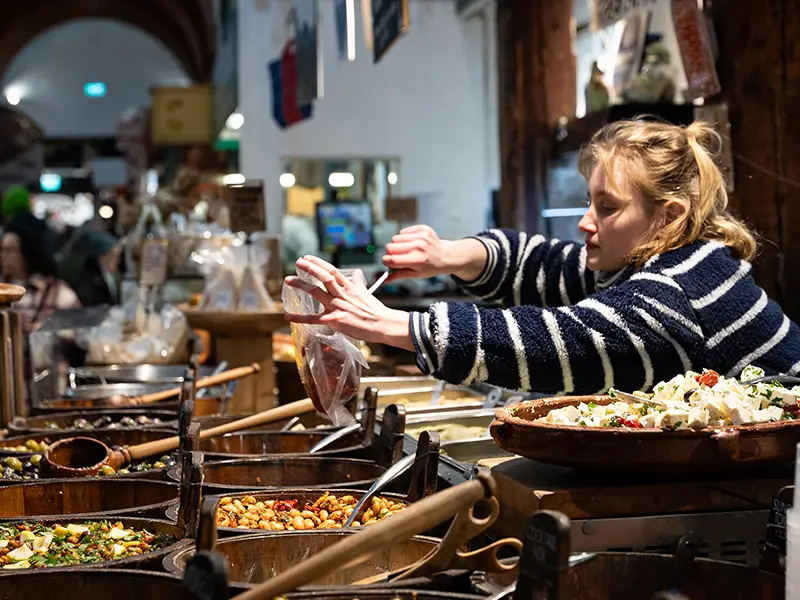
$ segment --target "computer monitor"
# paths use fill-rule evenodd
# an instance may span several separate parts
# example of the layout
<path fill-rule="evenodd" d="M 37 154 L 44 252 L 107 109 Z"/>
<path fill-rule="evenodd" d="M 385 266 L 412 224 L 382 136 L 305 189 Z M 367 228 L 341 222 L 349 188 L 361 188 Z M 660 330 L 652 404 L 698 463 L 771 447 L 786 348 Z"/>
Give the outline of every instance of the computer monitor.
<path fill-rule="evenodd" d="M 324 252 L 332 254 L 344 250 L 365 250 L 374 244 L 372 205 L 367 201 L 344 200 L 332 202 L 321 202 L 316 205 L 316 212 L 320 249 Z"/>

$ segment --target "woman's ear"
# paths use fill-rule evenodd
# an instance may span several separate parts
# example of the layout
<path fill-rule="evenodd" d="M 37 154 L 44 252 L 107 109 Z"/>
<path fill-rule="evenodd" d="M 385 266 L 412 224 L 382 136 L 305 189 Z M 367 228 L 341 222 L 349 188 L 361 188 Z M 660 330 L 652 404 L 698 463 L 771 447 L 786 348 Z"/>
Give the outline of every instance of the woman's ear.
<path fill-rule="evenodd" d="M 663 205 L 664 216 L 666 223 L 671 223 L 683 216 L 687 211 L 686 205 L 681 201 L 672 199 L 674 200 L 667 200 Z"/>

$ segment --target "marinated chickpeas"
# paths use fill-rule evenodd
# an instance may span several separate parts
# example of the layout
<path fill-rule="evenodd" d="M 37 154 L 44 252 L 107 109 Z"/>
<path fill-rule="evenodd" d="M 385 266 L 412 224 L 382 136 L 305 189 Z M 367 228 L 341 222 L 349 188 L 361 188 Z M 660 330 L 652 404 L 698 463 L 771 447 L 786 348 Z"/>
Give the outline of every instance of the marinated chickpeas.
<path fill-rule="evenodd" d="M 351 514 L 359 500 L 350 494 L 338 497 L 327 492 L 312 503 L 307 501 L 301 508 L 299 500 L 258 500 L 253 496 L 245 496 L 241 500 L 225 496 L 220 500 L 217 511 L 217 526 L 245 529 L 258 529 L 270 531 L 328 529 L 341 528 Z M 371 525 L 396 513 L 406 507 L 406 503 L 382 497 L 374 497 L 358 520 L 353 521 L 353 526 Z"/>

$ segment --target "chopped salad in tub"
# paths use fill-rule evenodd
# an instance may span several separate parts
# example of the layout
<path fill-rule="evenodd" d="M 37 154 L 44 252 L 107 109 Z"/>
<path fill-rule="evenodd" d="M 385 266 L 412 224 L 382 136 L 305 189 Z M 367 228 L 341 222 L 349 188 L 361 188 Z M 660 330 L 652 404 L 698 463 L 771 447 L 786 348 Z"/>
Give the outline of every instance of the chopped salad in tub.
<path fill-rule="evenodd" d="M 741 381 L 723 376 L 711 370 L 705 370 L 701 373 L 689 372 L 677 376 L 666 382 L 659 382 L 650 394 L 638 391 L 632 394 L 644 402 L 616 401 L 606 405 L 582 402 L 577 405 L 552 410 L 537 421 L 550 424 L 596 427 L 645 428 L 658 428 L 670 430 L 680 430 L 773 422 L 797 419 L 799 412 L 800 385 L 788 388 L 774 381 L 748 385 L 740 383 L 764 377 L 764 370 L 748 365 L 742 372 Z M 615 397 L 614 391 L 609 389 L 609 396 Z"/>

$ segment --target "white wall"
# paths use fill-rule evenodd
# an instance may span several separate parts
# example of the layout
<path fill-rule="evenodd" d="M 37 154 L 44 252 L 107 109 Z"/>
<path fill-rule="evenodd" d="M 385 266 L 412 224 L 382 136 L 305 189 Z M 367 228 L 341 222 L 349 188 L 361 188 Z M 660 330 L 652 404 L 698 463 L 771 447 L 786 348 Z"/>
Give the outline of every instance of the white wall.
<path fill-rule="evenodd" d="M 13 88 L 22 96 L 19 108 L 27 113 L 43 127 L 48 137 L 98 137 L 113 136 L 121 113 L 131 106 L 150 104 L 150 87 L 161 84 L 187 84 L 188 80 L 182 68 L 165 47 L 147 33 L 119 22 L 99 19 L 88 19 L 68 22 L 47 31 L 35 38 L 15 57 L 3 79 L 3 89 Z M 101 81 L 107 83 L 107 96 L 99 99 L 85 98 L 83 90 L 84 82 Z"/>
<path fill-rule="evenodd" d="M 453 1 L 411 0 L 411 30 L 394 45 L 380 63 L 373 66 L 371 53 L 365 48 L 360 17 L 360 2 L 356 2 L 358 21 L 357 61 L 350 63 L 339 58 L 334 25 L 334 2 L 320 1 L 324 76 L 324 98 L 316 102 L 313 119 L 282 132 L 271 117 L 271 85 L 267 65 L 279 55 L 286 38 L 285 15 L 291 4 L 284 0 L 240 3 L 240 107 L 245 117 L 241 150 L 242 168 L 246 177 L 265 179 L 270 232 L 279 232 L 284 196 L 278 182 L 282 158 L 399 157 L 402 195 L 420 195 L 420 220 L 433 226 L 444 236 L 453 237 L 468 234 L 484 226 L 490 202 L 490 189 L 498 185 L 499 173 L 497 150 L 497 103 L 492 90 L 497 77 L 493 74 L 488 83 L 484 67 L 488 61 L 495 70 L 494 53 L 486 60 L 485 24 L 478 18 L 465 23 L 456 15 Z"/>

